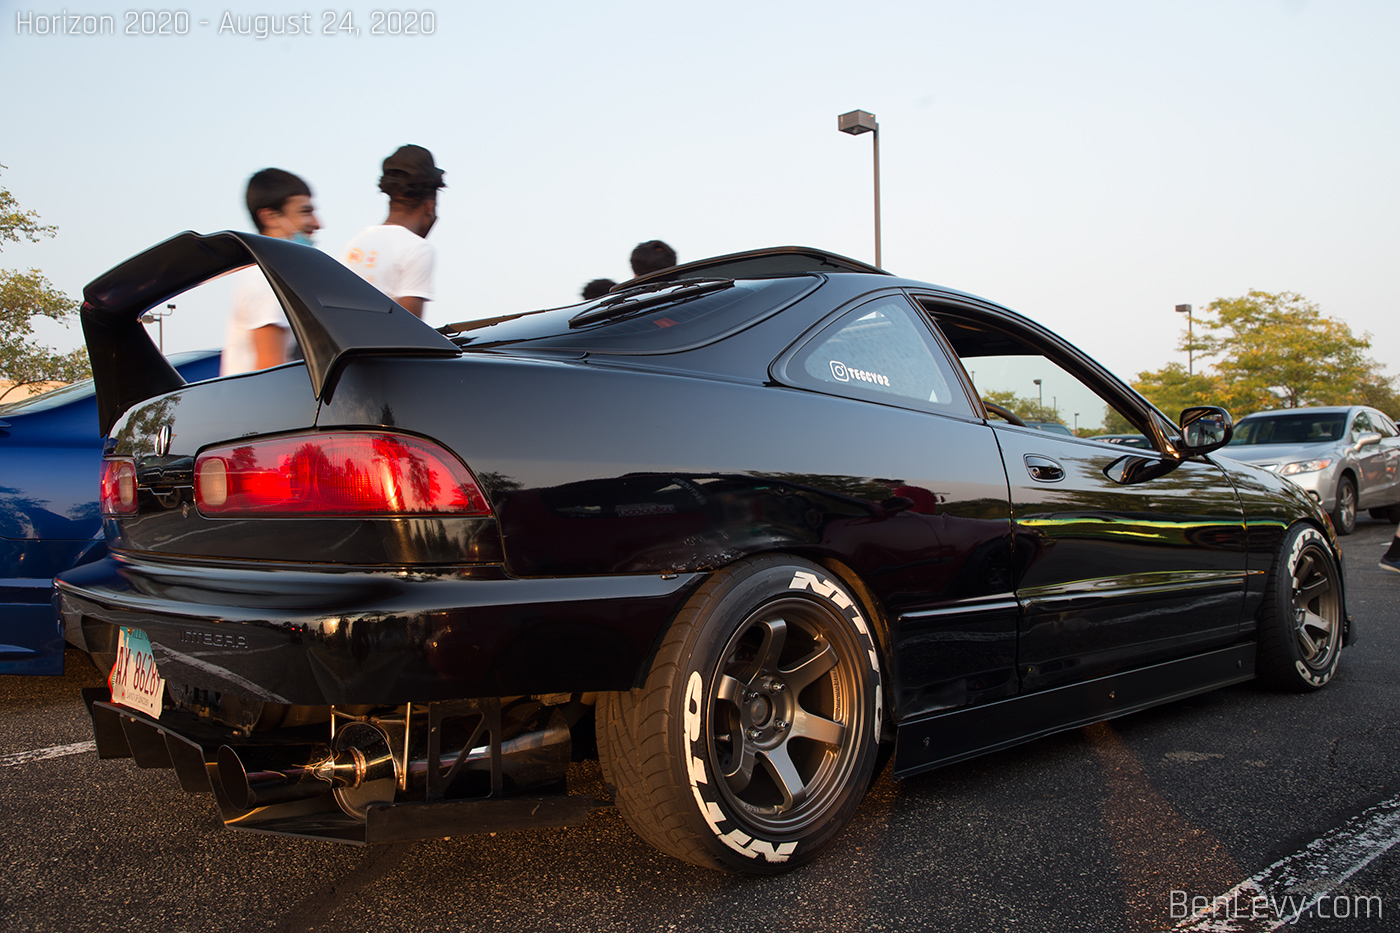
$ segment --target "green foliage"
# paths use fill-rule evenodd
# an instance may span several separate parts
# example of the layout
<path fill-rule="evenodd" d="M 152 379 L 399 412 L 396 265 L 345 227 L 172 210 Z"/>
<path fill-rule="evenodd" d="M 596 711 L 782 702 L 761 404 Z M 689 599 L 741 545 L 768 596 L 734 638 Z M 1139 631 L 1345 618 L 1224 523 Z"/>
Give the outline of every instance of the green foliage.
<path fill-rule="evenodd" d="M 52 237 L 58 232 L 55 226 L 38 224 L 39 217 L 36 211 L 24 211 L 6 188 L 0 187 L 0 244 L 7 242 L 19 242 L 22 238 L 37 243 L 40 237 Z M 0 165 L 0 169 L 4 169 L 5 165 Z"/>
<path fill-rule="evenodd" d="M 1097 434 L 1133 434 L 1140 433 L 1138 428 L 1111 406 L 1104 405 L 1103 424 L 1101 428 L 1089 428 L 1081 429 L 1081 436 L 1091 436 Z"/>
<path fill-rule="evenodd" d="M 1063 422 L 1057 407 L 1044 405 L 1033 398 L 1022 398 L 1012 390 L 1004 391 L 988 391 L 983 393 L 984 400 L 1008 409 L 1025 421 L 1054 422 Z"/>
<path fill-rule="evenodd" d="M 58 353 L 39 344 L 33 337 L 33 319 L 44 317 L 67 324 L 77 312 L 78 304 L 58 290 L 35 268 L 24 272 L 0 268 L 0 379 L 15 383 L 7 392 L 26 384 L 50 381 L 69 382 L 89 376 L 90 368 L 85 350 L 81 348 L 67 353 Z M 42 237 L 53 237 L 56 227 L 40 224 L 37 212 L 22 210 L 9 191 L 0 186 L 0 245 L 25 239 L 35 243 Z"/>
<path fill-rule="evenodd" d="M 1218 375 L 1198 373 L 1189 376 L 1185 367 L 1176 361 L 1159 370 L 1140 373 L 1133 387 L 1157 406 L 1174 422 L 1184 408 L 1197 405 L 1217 405 L 1230 408 L 1229 400 L 1224 393 L 1221 379 Z"/>
<path fill-rule="evenodd" d="M 1171 363 L 1159 370 L 1140 372 L 1133 387 L 1173 418 L 1186 406 L 1202 404 L 1218 405 L 1229 409 L 1236 419 L 1258 410 L 1323 405 L 1370 404 L 1394 415 L 1400 405 L 1392 380 L 1364 352 L 1370 348 L 1369 335 L 1354 336 L 1346 323 L 1323 315 L 1317 305 L 1295 292 L 1269 293 L 1255 290 L 1242 297 L 1216 299 L 1196 322 L 1198 334 L 1191 348 L 1199 359 L 1216 359 L 1203 371 L 1189 377 L 1180 363 Z M 1187 351 L 1188 341 L 1184 338 L 1179 348 Z"/>

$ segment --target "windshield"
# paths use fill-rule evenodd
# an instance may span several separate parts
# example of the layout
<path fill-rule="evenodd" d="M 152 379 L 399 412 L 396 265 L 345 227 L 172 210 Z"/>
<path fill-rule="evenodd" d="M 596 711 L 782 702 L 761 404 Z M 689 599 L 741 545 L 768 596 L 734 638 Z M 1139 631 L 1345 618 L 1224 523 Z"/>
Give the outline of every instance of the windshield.
<path fill-rule="evenodd" d="M 1233 436 L 1228 447 L 1274 444 L 1301 444 L 1334 442 L 1342 438 L 1346 420 L 1346 412 L 1309 412 L 1244 419 L 1235 426 Z"/>

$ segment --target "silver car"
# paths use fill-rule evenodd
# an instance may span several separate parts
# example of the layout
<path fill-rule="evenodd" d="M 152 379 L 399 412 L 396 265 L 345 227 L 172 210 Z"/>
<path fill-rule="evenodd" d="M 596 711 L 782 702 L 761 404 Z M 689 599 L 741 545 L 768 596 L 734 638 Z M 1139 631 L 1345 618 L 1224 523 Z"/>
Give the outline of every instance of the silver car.
<path fill-rule="evenodd" d="M 1287 477 L 1306 490 L 1330 514 L 1338 535 L 1353 532 L 1358 508 L 1368 509 L 1372 517 L 1400 523 L 1400 430 L 1388 415 L 1365 406 L 1302 408 L 1261 412 L 1249 415 L 1235 425 L 1233 438 L 1221 454 L 1236 460 L 1260 466 Z"/>

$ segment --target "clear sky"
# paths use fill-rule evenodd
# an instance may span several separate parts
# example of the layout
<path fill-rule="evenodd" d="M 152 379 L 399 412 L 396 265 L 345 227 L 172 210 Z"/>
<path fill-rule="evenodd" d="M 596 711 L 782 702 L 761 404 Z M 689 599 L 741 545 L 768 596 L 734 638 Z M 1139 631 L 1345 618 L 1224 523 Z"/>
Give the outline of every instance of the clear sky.
<path fill-rule="evenodd" d="M 639 240 L 663 238 L 686 260 L 769 245 L 807 244 L 872 261 L 871 139 L 838 133 L 836 115 L 857 108 L 876 113 L 881 129 L 884 266 L 893 272 L 986 296 L 1047 324 L 1126 378 L 1184 356 L 1175 349 L 1184 321 L 1172 308 L 1258 290 L 1299 292 L 1374 340 L 1372 354 L 1393 375 L 1400 370 L 1400 262 L 1396 262 L 1400 153 L 1400 2 L 1291 0 L 800 2 L 465 2 L 410 8 L 429 35 L 370 35 L 405 24 L 358 3 L 183 3 L 185 35 L 124 35 L 126 29 L 181 28 L 179 17 L 142 19 L 109 0 L 0 0 L 0 88 L 4 89 L 1 184 L 61 231 L 55 240 L 5 247 L 0 266 L 40 268 L 70 296 L 111 265 L 177 232 L 249 228 L 241 196 L 249 174 L 268 165 L 292 170 L 311 182 L 323 227 L 317 244 L 338 254 L 348 238 L 386 213 L 376 185 L 382 159 L 404 142 L 427 146 L 447 173 L 435 230 L 439 299 L 428 307 L 431 324 L 571 303 L 592 277 L 627 278 L 627 255 Z M 220 345 L 226 301 L 217 295 L 185 300 L 163 329 L 166 351 Z M 36 16 L 109 15 L 116 35 L 39 35 Z M 245 28 L 259 12 L 285 33 L 289 14 L 313 34 L 259 37 L 219 30 L 226 11 Z M 77 327 L 43 332 L 56 346 L 77 346 Z"/>

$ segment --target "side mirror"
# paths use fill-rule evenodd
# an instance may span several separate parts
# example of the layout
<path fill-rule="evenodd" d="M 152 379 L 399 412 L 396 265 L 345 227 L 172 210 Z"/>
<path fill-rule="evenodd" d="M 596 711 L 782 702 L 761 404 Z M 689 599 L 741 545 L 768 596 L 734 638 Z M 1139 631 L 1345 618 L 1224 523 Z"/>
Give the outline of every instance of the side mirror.
<path fill-rule="evenodd" d="M 1355 449 L 1360 450 L 1365 447 L 1379 444 L 1382 439 L 1382 435 L 1376 432 L 1367 432 L 1360 435 L 1355 442 Z"/>
<path fill-rule="evenodd" d="M 1197 406 L 1183 410 L 1179 421 L 1182 432 L 1184 453 L 1189 456 L 1206 454 L 1227 444 L 1233 435 L 1233 421 L 1229 413 L 1225 409 L 1213 406 Z"/>

